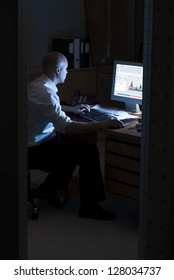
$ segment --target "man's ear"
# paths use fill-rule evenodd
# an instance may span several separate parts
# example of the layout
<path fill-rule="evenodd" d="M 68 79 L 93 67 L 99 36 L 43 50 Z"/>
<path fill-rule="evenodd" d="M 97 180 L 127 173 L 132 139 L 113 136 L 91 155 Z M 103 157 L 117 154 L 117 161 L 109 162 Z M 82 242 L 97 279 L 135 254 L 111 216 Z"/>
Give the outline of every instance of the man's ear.
<path fill-rule="evenodd" d="M 60 67 L 56 67 L 56 74 L 58 74 L 59 76 L 60 72 Z"/>

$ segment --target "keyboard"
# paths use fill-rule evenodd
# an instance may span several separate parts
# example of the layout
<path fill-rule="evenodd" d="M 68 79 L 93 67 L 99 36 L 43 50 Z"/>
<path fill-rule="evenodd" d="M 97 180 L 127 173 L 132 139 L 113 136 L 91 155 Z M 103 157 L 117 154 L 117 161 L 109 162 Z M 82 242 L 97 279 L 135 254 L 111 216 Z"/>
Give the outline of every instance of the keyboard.
<path fill-rule="evenodd" d="M 93 122 L 97 121 L 101 121 L 112 117 L 114 118 L 122 121 L 124 125 L 129 124 L 127 123 L 137 122 L 138 118 L 120 118 L 113 114 L 112 113 L 110 114 L 99 111 L 95 109 L 91 109 L 90 112 L 86 112 L 86 113 L 82 115 L 80 115 L 84 118 L 89 120 Z"/>
<path fill-rule="evenodd" d="M 101 121 L 112 117 L 116 119 L 118 118 L 116 116 L 112 114 L 108 114 L 97 110 L 95 109 L 91 109 L 90 112 L 86 112 L 85 114 L 81 115 L 82 117 L 87 119 L 93 122 L 97 121 Z"/>

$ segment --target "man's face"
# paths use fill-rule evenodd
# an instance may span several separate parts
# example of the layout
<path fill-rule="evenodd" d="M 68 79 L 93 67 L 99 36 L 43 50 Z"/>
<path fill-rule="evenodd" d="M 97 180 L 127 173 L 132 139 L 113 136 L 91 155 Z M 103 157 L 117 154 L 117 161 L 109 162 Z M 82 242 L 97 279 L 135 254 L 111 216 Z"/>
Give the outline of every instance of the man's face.
<path fill-rule="evenodd" d="M 68 63 L 66 62 L 64 62 L 61 67 L 60 70 L 59 78 L 60 82 L 60 83 L 64 83 L 65 80 L 68 72 L 67 70 L 68 66 Z"/>

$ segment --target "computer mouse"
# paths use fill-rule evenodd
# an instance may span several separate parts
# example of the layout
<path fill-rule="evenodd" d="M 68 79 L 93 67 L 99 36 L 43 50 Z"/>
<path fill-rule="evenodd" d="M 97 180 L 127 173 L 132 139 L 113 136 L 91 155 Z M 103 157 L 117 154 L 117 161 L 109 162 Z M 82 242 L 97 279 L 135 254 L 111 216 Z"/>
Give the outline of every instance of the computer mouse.
<path fill-rule="evenodd" d="M 119 124 L 119 127 L 122 128 L 124 127 L 124 123 L 122 121 L 118 120 Z"/>

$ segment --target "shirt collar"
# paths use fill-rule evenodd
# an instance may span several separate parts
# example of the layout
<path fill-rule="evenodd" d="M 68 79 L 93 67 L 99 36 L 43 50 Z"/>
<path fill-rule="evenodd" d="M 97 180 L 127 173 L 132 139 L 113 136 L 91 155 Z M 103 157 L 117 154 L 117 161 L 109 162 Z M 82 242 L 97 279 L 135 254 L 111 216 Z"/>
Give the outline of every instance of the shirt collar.
<path fill-rule="evenodd" d="M 49 77 L 44 74 L 42 74 L 41 77 L 45 82 L 46 86 L 50 88 L 51 89 L 56 93 L 58 92 L 58 88 L 57 87 L 54 83 Z"/>

